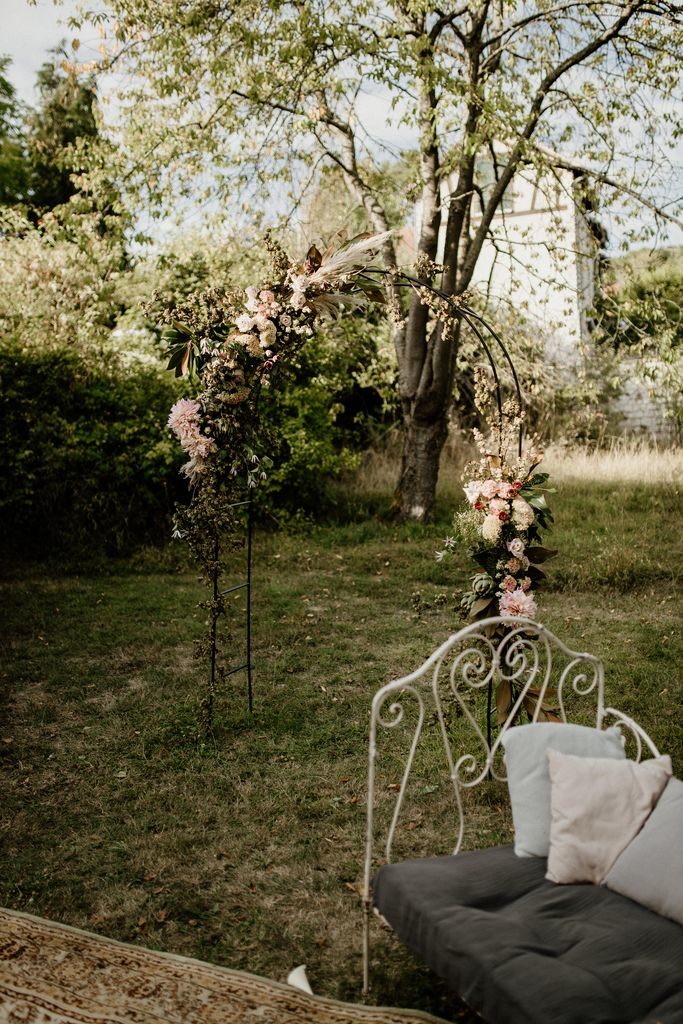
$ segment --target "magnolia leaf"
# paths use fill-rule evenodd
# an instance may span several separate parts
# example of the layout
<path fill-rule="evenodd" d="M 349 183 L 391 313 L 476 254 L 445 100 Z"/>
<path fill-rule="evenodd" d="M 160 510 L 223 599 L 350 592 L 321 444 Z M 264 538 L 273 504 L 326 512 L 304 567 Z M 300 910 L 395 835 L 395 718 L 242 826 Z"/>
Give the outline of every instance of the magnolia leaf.
<path fill-rule="evenodd" d="M 559 707 L 557 691 L 551 687 L 547 687 L 544 698 L 541 702 L 541 706 L 544 710 L 551 711 L 558 711 Z M 528 691 L 529 696 L 533 698 L 537 704 L 540 696 L 540 689 L 535 687 L 530 687 Z"/>
<path fill-rule="evenodd" d="M 532 487 L 537 487 L 545 483 L 549 478 L 549 473 L 540 473 L 534 475 L 528 482 L 527 486 Z"/>
<path fill-rule="evenodd" d="M 533 565 L 531 565 L 527 568 L 526 573 L 532 581 L 536 581 L 536 582 L 544 580 L 547 578 L 545 573 L 540 569 Z"/>
<path fill-rule="evenodd" d="M 550 512 L 544 495 L 542 494 L 529 498 L 529 504 L 536 509 L 542 512 L 546 513 Z"/>
<path fill-rule="evenodd" d="M 493 597 L 488 597 L 484 598 L 480 598 L 473 603 L 470 612 L 470 617 L 474 618 L 478 616 L 490 606 L 493 601 Z"/>
<path fill-rule="evenodd" d="M 542 563 L 554 557 L 559 553 L 557 549 L 549 549 L 542 546 L 527 547 L 524 553 L 532 563 Z"/>
<path fill-rule="evenodd" d="M 385 292 L 378 286 L 376 281 L 367 278 L 359 275 L 354 281 L 358 286 L 369 299 L 374 302 L 385 304 L 387 300 Z"/>
<path fill-rule="evenodd" d="M 188 327 L 177 320 L 173 319 L 171 322 L 174 329 L 177 333 L 184 337 L 188 338 L 192 336 L 192 333 Z"/>
<path fill-rule="evenodd" d="M 194 345 L 189 339 L 187 342 L 177 346 L 172 352 L 167 367 L 168 370 L 175 370 L 175 377 L 182 377 L 191 370 L 194 362 Z"/>
<path fill-rule="evenodd" d="M 321 253 L 315 245 L 311 245 L 307 253 L 306 260 L 310 261 L 310 263 L 317 267 L 319 267 L 321 263 L 322 257 Z"/>
<path fill-rule="evenodd" d="M 497 721 L 497 725 L 502 725 L 506 720 L 513 706 L 513 697 L 512 688 L 509 680 L 505 679 L 498 684 L 495 693 L 495 698 Z"/>
<path fill-rule="evenodd" d="M 504 635 L 504 628 L 498 624 L 494 623 L 484 626 L 484 635 L 489 639 L 497 635 L 501 637 Z"/>
<path fill-rule="evenodd" d="M 541 709 L 539 712 L 537 717 L 537 721 L 542 722 L 548 722 L 560 724 L 563 722 L 559 715 L 551 711 Z"/>

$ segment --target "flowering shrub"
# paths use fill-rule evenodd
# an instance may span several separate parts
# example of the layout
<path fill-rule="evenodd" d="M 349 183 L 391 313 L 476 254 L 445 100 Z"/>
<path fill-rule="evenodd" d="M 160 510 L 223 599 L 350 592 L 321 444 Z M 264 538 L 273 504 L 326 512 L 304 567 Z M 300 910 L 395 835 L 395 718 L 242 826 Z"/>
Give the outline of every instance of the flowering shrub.
<path fill-rule="evenodd" d="M 96 360 L 71 348 L 28 348 L 19 342 L 0 337 L 0 391 L 3 397 L 3 414 L 0 418 L 0 446 L 3 452 L 3 471 L 0 477 L 0 525 L 5 548 L 13 555 L 19 552 L 37 555 L 96 553 L 122 554 L 141 543 L 157 543 L 167 532 L 175 500 L 186 488 L 178 477 L 180 461 L 171 437 L 162 433 L 169 405 L 179 388 L 160 368 L 137 365 L 125 367 L 114 354 Z"/>
<path fill-rule="evenodd" d="M 464 490 L 469 507 L 454 516 L 454 535 L 446 538 L 443 549 L 436 553 L 437 560 L 442 561 L 464 543 L 480 570 L 470 578 L 470 587 L 461 599 L 462 614 L 471 621 L 499 615 L 536 617 L 537 607 L 534 593 L 543 583 L 546 575 L 538 566 L 558 553 L 539 544 L 542 531 L 549 529 L 553 519 L 544 494 L 549 474 L 536 472 L 544 456 L 534 440 L 520 449 L 519 443 L 524 417 L 516 399 L 508 399 L 495 414 L 495 424 L 488 437 L 475 428 L 474 435 L 480 459 L 466 467 Z M 490 416 L 494 386 L 482 368 L 475 370 L 475 403 L 482 414 Z M 517 698 L 513 688 L 507 680 L 500 684 L 496 697 L 499 721 L 504 721 Z M 551 701 L 544 699 L 538 718 L 555 720 Z M 527 712 L 534 713 L 538 694 L 531 689 L 524 701 Z M 504 626 L 496 631 L 503 634 Z"/>

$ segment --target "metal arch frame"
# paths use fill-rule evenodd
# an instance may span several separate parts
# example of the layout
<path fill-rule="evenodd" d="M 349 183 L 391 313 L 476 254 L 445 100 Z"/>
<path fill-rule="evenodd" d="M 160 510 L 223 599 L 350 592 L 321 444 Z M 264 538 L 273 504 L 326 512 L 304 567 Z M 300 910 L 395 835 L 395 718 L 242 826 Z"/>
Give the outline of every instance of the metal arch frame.
<path fill-rule="evenodd" d="M 248 499 L 231 503 L 230 508 L 248 506 L 247 533 L 247 573 L 245 582 L 220 590 L 218 561 L 220 556 L 220 544 L 218 536 L 214 542 L 214 567 L 212 583 L 213 598 L 210 631 L 209 682 L 207 697 L 207 734 L 212 730 L 214 700 L 218 678 L 224 679 L 243 670 L 247 671 L 247 695 L 249 712 L 253 712 L 251 625 L 253 509 L 253 499 Z M 468 325 L 475 335 L 485 353 L 494 379 L 499 427 L 502 431 L 503 417 L 503 394 L 501 380 L 492 349 L 486 339 L 486 334 L 496 343 L 512 376 L 518 408 L 522 411 L 524 404 L 523 393 L 513 361 L 506 346 L 498 334 L 484 318 L 466 305 L 458 303 L 448 293 L 403 272 L 398 274 L 378 268 L 366 268 L 362 275 L 367 279 L 374 275 L 384 280 L 391 279 L 395 287 L 408 289 L 418 296 L 421 290 L 426 289 L 447 304 L 453 314 Z M 246 590 L 246 662 L 225 670 L 218 667 L 218 619 L 224 611 L 218 611 L 218 600 L 230 593 L 242 589 Z M 487 736 L 490 744 L 491 690 L 489 686 L 487 698 Z M 260 383 L 255 393 L 254 414 L 257 419 L 260 397 Z M 521 458 L 523 444 L 523 425 L 519 425 L 518 452 Z"/>
<path fill-rule="evenodd" d="M 502 429 L 503 410 L 502 386 L 497 364 L 490 346 L 486 339 L 486 334 L 494 341 L 500 351 L 512 377 L 516 399 L 520 410 L 524 409 L 524 398 L 519 379 L 511 356 L 505 344 L 499 335 L 483 317 L 467 305 L 456 302 L 453 296 L 434 286 L 405 273 L 396 273 L 378 268 L 365 268 L 364 277 L 377 276 L 384 279 L 390 278 L 395 288 L 409 289 L 419 297 L 420 290 L 427 290 L 448 305 L 452 314 L 467 324 L 476 336 L 487 358 L 494 379 L 499 425 Z M 519 426 L 518 453 L 521 457 L 523 445 L 523 426 Z"/>
<path fill-rule="evenodd" d="M 510 729 L 531 685 L 539 689 L 539 698 L 531 721 L 536 722 L 554 669 L 560 674 L 556 685 L 561 719 L 566 723 L 565 696 L 569 691 L 580 697 L 596 697 L 595 727 L 603 730 L 610 719 L 621 730 L 624 743 L 629 734 L 635 744 L 636 761 L 640 759 L 645 746 L 655 758 L 660 753 L 647 733 L 629 716 L 604 704 L 604 669 L 601 661 L 591 654 L 572 650 L 543 625 L 525 617 L 497 616 L 472 623 L 449 637 L 418 669 L 379 688 L 372 701 L 369 743 L 365 853 L 363 883 L 363 999 L 369 992 L 370 921 L 373 913 L 372 873 L 374 846 L 375 783 L 378 731 L 395 729 L 404 721 L 406 698 L 415 703 L 417 718 L 393 810 L 383 851 L 385 862 L 391 862 L 392 848 L 414 760 L 427 717 L 426 696 L 431 698 L 443 747 L 457 813 L 457 834 L 453 855 L 459 854 L 466 824 L 461 790 L 473 788 L 489 777 L 506 781 L 500 754 L 503 735 Z M 518 697 L 493 742 L 485 736 L 462 695 L 488 687 L 495 677 L 512 679 L 519 690 Z M 476 750 L 456 755 L 449 738 L 440 691 L 445 682 L 473 730 Z M 504 637 L 487 636 L 487 627 L 506 626 Z"/>

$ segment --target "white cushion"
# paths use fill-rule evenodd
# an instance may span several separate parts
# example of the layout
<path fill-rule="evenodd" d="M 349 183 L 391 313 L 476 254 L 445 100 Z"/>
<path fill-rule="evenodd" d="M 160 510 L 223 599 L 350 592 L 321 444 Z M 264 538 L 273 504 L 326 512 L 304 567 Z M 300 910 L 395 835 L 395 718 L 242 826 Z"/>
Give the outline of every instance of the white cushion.
<path fill-rule="evenodd" d="M 641 904 L 650 909 L 683 925 L 683 781 L 671 778 L 642 829 L 618 857 L 603 882 L 608 888 Z"/>
<path fill-rule="evenodd" d="M 617 858 L 641 829 L 671 776 L 671 757 L 663 756 L 640 763 L 610 759 L 573 756 L 549 749 L 547 754 L 551 784 L 551 817 L 550 842 L 546 878 L 559 883 L 602 882 Z"/>
<path fill-rule="evenodd" d="M 551 749 L 580 756 L 625 759 L 622 736 L 616 727 L 603 730 L 571 724 L 534 723 L 511 728 L 503 734 L 502 743 L 505 749 L 505 759 L 515 835 L 515 853 L 522 857 L 535 856 L 544 857 L 548 856 L 551 814 L 550 805 L 550 782 L 546 750 Z"/>

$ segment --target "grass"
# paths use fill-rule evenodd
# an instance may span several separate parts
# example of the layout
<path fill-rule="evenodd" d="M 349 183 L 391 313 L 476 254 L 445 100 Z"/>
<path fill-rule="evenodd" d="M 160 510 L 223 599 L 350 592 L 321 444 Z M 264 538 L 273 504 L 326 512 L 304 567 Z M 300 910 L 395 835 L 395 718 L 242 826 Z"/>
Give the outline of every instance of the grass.
<path fill-rule="evenodd" d="M 448 524 L 442 504 L 442 522 L 434 527 L 364 521 L 288 534 L 256 536 L 254 589 L 255 712 L 246 711 L 244 675 L 232 676 L 219 697 L 215 741 L 201 748 L 194 741 L 195 711 L 204 676 L 192 657 L 192 642 L 204 628 L 196 603 L 203 596 L 180 548 L 105 567 L 98 574 L 23 566 L 8 570 L 3 589 L 3 646 L 0 742 L 4 779 L 0 903 L 130 941 L 282 979 L 295 964 L 306 963 L 315 992 L 338 998 L 359 999 L 361 916 L 357 887 L 362 873 L 367 722 L 371 697 L 379 685 L 416 667 L 458 624 L 453 597 L 470 570 L 465 557 L 455 567 L 438 565 L 432 557 Z M 600 655 L 606 667 L 607 701 L 636 716 L 681 772 L 681 492 L 670 482 L 591 481 L 558 474 L 557 528 L 551 540 L 562 554 L 551 566 L 551 586 L 541 598 L 542 620 L 571 645 Z M 390 937 L 374 929 L 372 998 L 379 1003 L 417 1007 L 467 1022 L 477 1019 Z M 469 846 L 488 845 L 510 836 L 510 823 L 500 791 L 494 788 L 473 800 Z M 438 788 L 432 813 L 411 807 L 409 833 L 426 848 L 453 826 Z M 384 798 L 397 778 L 398 760 L 388 757 L 380 789 Z M 426 781 L 437 754 L 428 747 L 417 773 Z M 235 662 L 241 658 L 239 633 L 235 633 Z M 236 580 L 243 569 L 237 554 L 233 566 Z"/>
<path fill-rule="evenodd" d="M 595 483 L 638 486 L 648 488 L 676 488 L 683 477 L 683 450 L 679 447 L 659 447 L 641 438 L 615 438 L 609 446 L 594 449 L 554 444 L 546 452 L 543 469 L 551 474 L 555 483 L 587 484 L 592 487 Z M 365 453 L 360 468 L 341 482 L 340 501 L 352 490 L 355 506 L 364 505 L 371 510 L 381 507 L 386 495 L 391 494 L 398 478 L 400 462 L 399 437 L 391 437 L 383 447 L 372 449 Z M 462 474 L 465 463 L 478 456 L 470 441 L 453 429 L 443 452 L 437 492 L 437 513 L 445 514 L 445 509 L 462 500 Z"/>

